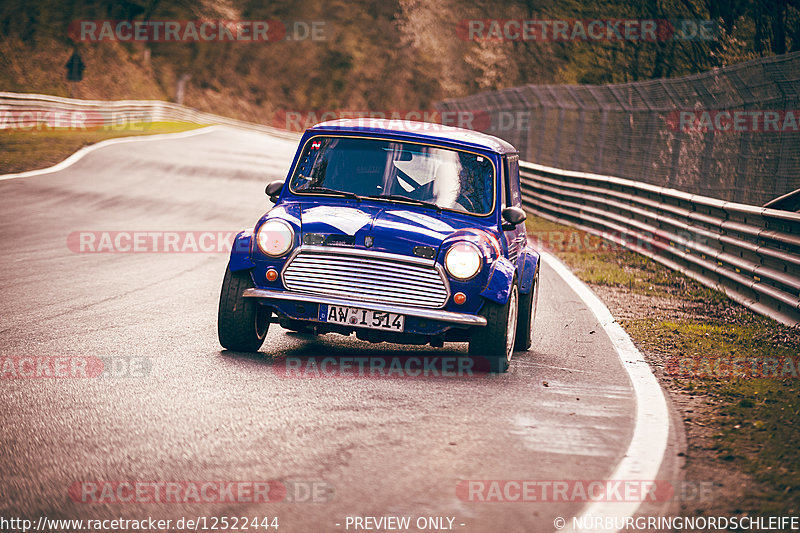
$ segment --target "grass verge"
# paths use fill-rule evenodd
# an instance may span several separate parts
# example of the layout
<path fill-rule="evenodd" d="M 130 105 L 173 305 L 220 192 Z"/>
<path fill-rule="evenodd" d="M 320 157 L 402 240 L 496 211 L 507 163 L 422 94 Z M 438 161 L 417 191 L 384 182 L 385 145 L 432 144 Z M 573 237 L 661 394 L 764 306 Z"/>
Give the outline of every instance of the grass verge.
<path fill-rule="evenodd" d="M 740 514 L 762 515 L 795 514 L 800 510 L 800 391 L 799 370 L 800 331 L 750 312 L 721 294 L 646 258 L 600 238 L 530 215 L 526 224 L 530 238 L 559 257 L 602 298 L 646 357 L 683 417 L 688 443 L 686 479 L 699 482 L 713 481 L 718 496 L 709 509 L 708 502 L 683 503 L 683 512 L 690 514 L 725 511 Z"/>
<path fill-rule="evenodd" d="M 57 164 L 82 147 L 112 138 L 182 132 L 205 126 L 196 124 L 172 122 L 154 122 L 152 123 L 129 124 L 117 129 L 113 127 L 90 130 L 56 129 L 6 130 L 0 131 L 0 174 L 13 173 L 44 168 Z"/>

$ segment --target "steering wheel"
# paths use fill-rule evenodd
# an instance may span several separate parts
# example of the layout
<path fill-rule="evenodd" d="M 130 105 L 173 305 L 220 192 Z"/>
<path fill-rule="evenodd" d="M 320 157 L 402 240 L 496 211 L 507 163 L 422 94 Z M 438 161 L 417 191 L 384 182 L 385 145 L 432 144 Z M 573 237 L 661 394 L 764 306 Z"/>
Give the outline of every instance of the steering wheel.
<path fill-rule="evenodd" d="M 463 207 L 468 211 L 473 213 L 477 212 L 475 208 L 475 205 L 473 201 L 467 196 L 462 196 L 458 199 L 457 203 Z M 464 201 L 465 201 L 469 204 L 468 208 L 464 205 Z"/>

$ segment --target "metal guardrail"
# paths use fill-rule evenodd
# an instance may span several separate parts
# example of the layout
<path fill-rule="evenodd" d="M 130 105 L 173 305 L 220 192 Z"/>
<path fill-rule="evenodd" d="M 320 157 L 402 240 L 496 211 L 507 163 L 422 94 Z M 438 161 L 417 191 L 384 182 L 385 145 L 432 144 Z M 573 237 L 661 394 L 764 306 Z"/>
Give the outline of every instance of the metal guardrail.
<path fill-rule="evenodd" d="M 784 324 L 796 326 L 800 323 L 800 214 L 720 200 L 621 178 L 558 169 L 522 162 L 521 171 L 523 203 L 528 211 L 549 220 L 569 225 L 602 237 L 648 257 L 705 285 L 723 292 L 730 298 L 757 313 L 768 316 Z"/>
<path fill-rule="evenodd" d="M 299 138 L 298 134 L 287 131 L 198 111 L 188 107 L 169 102 L 153 100 L 132 100 L 110 101 L 72 99 L 48 95 L 0 92 L 0 131 L 7 129 L 28 130 L 45 126 L 54 128 L 91 129 L 103 127 L 123 129 L 128 125 L 158 122 L 185 122 L 197 124 L 224 125 L 247 129 L 294 140 Z"/>

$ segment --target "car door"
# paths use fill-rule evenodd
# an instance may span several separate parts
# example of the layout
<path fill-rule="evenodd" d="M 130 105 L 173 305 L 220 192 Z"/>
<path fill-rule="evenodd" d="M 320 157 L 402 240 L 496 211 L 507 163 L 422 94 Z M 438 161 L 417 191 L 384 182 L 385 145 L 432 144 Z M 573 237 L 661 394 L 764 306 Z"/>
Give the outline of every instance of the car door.
<path fill-rule="evenodd" d="M 513 206 L 522 208 L 521 199 L 521 193 L 517 177 L 519 170 L 519 154 L 512 154 L 503 157 L 503 182 L 504 186 L 503 197 L 503 208 Z M 515 264 L 526 243 L 527 235 L 524 222 L 511 229 L 504 231 L 509 253 L 509 260 Z"/>

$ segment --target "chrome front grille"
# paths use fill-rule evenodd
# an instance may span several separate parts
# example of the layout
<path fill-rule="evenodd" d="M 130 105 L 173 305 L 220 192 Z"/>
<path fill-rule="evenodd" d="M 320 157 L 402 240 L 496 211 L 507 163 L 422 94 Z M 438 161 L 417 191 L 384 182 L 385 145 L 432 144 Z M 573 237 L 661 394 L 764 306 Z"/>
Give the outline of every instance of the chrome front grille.
<path fill-rule="evenodd" d="M 449 294 L 444 276 L 433 261 L 421 260 L 377 252 L 368 252 L 350 249 L 340 250 L 330 247 L 304 246 L 291 258 L 283 272 L 283 282 L 287 289 L 308 293 L 329 295 L 353 299 L 355 306 L 359 300 L 431 308 L 440 308 L 446 304 Z"/>

